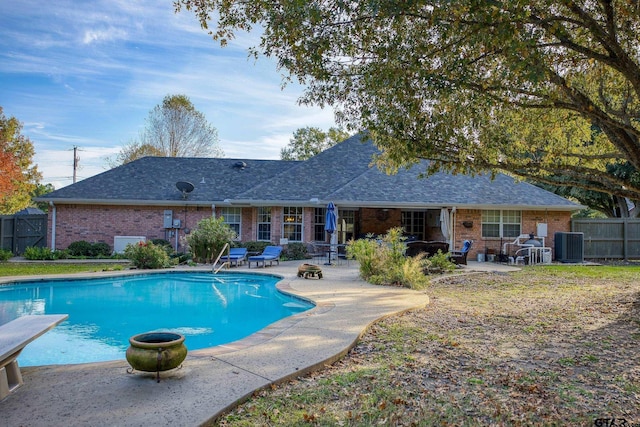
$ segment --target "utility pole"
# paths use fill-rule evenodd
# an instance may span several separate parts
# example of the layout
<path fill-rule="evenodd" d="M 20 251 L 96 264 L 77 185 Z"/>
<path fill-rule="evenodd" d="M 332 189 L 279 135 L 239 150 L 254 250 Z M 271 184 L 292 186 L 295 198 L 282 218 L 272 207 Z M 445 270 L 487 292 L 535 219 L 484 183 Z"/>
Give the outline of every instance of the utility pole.
<path fill-rule="evenodd" d="M 74 145 L 73 150 L 73 155 L 74 159 L 73 164 L 73 182 L 75 185 L 77 178 L 77 172 L 79 160 L 80 160 L 77 154 L 78 147 Z"/>

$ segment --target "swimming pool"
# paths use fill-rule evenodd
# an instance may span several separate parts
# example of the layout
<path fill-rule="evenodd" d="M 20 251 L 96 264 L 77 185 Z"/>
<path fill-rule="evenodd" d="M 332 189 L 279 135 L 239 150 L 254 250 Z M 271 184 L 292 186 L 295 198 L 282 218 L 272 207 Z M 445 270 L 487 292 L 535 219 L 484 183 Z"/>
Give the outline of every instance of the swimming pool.
<path fill-rule="evenodd" d="M 28 345 L 18 359 L 21 366 L 82 363 L 124 359 L 129 337 L 140 333 L 159 330 L 176 332 L 186 336 L 185 343 L 189 350 L 206 348 L 242 339 L 281 319 L 311 309 L 314 305 L 301 299 L 281 293 L 276 288 L 276 283 L 282 279 L 278 276 L 242 273 L 212 273 L 171 272 L 144 274 L 93 279 L 35 281 L 14 283 L 0 286 L 0 325 L 21 316 L 32 314 L 69 314 L 69 319 Z"/>

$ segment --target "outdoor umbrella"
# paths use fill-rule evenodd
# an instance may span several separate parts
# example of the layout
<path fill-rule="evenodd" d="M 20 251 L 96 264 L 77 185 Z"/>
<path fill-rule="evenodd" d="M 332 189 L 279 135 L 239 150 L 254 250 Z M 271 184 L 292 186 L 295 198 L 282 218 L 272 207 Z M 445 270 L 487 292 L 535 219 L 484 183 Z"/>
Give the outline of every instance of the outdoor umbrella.
<path fill-rule="evenodd" d="M 326 209 L 325 227 L 325 231 L 331 235 L 330 241 L 329 256 L 328 263 L 326 264 L 331 264 L 331 252 L 334 245 L 337 245 L 337 209 L 333 202 L 329 202 Z"/>

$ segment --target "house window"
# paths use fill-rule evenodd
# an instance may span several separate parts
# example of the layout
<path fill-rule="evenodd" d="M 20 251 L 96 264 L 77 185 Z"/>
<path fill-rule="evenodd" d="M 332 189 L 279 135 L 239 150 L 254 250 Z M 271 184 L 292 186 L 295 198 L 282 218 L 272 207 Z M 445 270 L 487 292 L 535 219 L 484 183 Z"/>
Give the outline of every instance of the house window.
<path fill-rule="evenodd" d="M 346 243 L 350 240 L 354 238 L 355 234 L 355 211 L 351 210 L 339 210 L 338 221 L 338 229 L 339 243 Z"/>
<path fill-rule="evenodd" d="M 409 236 L 414 236 L 418 240 L 425 240 L 425 211 L 401 211 L 401 225 L 404 230 L 405 234 Z"/>
<path fill-rule="evenodd" d="M 355 230 L 355 211 L 351 210 L 339 210 L 338 215 L 338 243 L 345 243 L 354 238 Z M 326 236 L 325 226 L 326 220 L 326 208 L 315 208 L 314 213 L 314 241 L 326 241 Z"/>
<path fill-rule="evenodd" d="M 236 233 L 239 239 L 241 235 L 241 208 L 226 207 L 221 209 L 221 215 L 224 219 L 224 222 L 230 226 Z"/>
<path fill-rule="evenodd" d="M 299 242 L 302 241 L 303 207 L 283 207 L 283 222 L 282 235 L 290 241 L 295 241 Z"/>
<path fill-rule="evenodd" d="M 257 239 L 261 241 L 271 241 L 271 207 L 259 207 L 257 213 Z"/>
<path fill-rule="evenodd" d="M 516 237 L 521 234 L 521 212 L 513 210 L 486 210 L 482 212 L 482 238 L 495 238 Z"/>
<path fill-rule="evenodd" d="M 314 208 L 314 240 L 319 242 L 325 241 L 325 226 L 326 212 L 326 208 Z"/>

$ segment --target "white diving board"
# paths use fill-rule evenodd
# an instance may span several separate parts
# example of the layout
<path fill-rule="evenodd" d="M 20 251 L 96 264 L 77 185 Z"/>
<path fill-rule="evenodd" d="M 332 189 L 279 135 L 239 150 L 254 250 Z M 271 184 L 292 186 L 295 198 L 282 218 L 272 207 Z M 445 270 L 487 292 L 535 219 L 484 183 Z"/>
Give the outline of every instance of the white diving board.
<path fill-rule="evenodd" d="M 22 376 L 17 362 L 17 358 L 26 345 L 30 343 L 54 327 L 68 318 L 67 314 L 59 315 L 29 315 L 21 317 L 0 326 L 0 399 L 1 401 L 23 384 Z"/>

